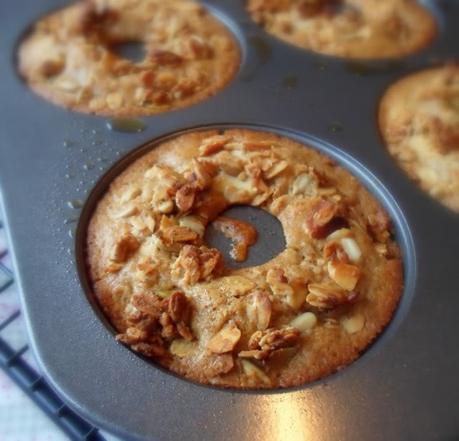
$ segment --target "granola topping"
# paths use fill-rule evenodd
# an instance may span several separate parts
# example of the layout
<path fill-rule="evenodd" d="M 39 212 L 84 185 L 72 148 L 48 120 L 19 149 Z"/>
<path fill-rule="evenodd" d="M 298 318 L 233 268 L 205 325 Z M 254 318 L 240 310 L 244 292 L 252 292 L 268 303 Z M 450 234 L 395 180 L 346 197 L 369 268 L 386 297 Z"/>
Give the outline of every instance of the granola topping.
<path fill-rule="evenodd" d="M 302 48 L 325 54 L 354 59 L 376 59 L 397 58 L 419 51 L 431 42 L 437 31 L 435 20 L 427 9 L 414 0 L 386 0 L 382 2 L 374 0 L 248 0 L 247 8 L 253 19 L 268 32 L 283 40 Z"/>
<path fill-rule="evenodd" d="M 380 129 L 389 151 L 403 171 L 426 192 L 452 210 L 459 214 L 459 65 L 456 61 L 445 65 L 416 72 L 400 79 L 389 87 L 382 99 L 379 111 L 379 119 Z M 373 223 L 377 227 L 378 219 L 373 219 Z"/>
<path fill-rule="evenodd" d="M 285 138 L 248 131 L 231 130 L 221 133 L 215 131 L 184 134 L 158 147 L 115 181 L 106 197 L 101 200 L 88 233 L 88 257 L 96 295 L 118 331 L 118 340 L 173 371 L 199 382 L 236 387 L 271 387 L 298 384 L 334 370 L 354 358 L 387 322 L 399 296 L 401 273 L 398 246 L 393 242 L 389 217 L 362 187 L 340 167 L 317 153 Z M 258 205 L 279 219 L 284 230 L 286 249 L 260 266 L 234 269 L 225 266 L 220 251 L 206 244 L 206 229 L 216 225 L 233 241 L 235 257 L 242 259 L 257 236 L 256 227 L 221 215 L 234 204 Z M 378 309 L 389 305 L 383 317 Z M 336 359 L 344 360 L 338 367 Z"/>
<path fill-rule="evenodd" d="M 108 115 L 149 115 L 187 106 L 206 98 L 224 87 L 236 74 L 240 61 L 240 51 L 236 40 L 225 26 L 198 3 L 191 0 L 104 0 L 81 1 L 51 14 L 38 21 L 19 49 L 19 65 L 21 73 L 30 86 L 42 96 L 65 107 L 80 111 Z M 142 60 L 132 61 L 117 54 L 116 46 L 129 42 L 137 42 L 145 47 L 145 55 Z"/>
<path fill-rule="evenodd" d="M 207 346 L 208 350 L 214 353 L 219 354 L 230 352 L 234 349 L 239 340 L 241 336 L 241 332 L 237 326 L 233 323 L 229 323 L 216 334 L 209 342 Z"/>

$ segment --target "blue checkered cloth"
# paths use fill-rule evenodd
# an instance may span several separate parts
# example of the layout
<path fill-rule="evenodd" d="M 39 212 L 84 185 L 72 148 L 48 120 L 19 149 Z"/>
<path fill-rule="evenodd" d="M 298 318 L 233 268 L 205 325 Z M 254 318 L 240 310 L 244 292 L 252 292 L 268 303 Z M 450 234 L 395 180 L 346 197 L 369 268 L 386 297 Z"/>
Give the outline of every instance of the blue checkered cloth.
<path fill-rule="evenodd" d="M 89 441 L 116 440 L 111 435 L 103 433 L 82 419 L 66 406 L 47 384 L 40 372 L 32 352 L 29 348 L 28 341 L 20 309 L 20 301 L 14 281 L 12 263 L 8 252 L 6 232 L 2 221 L 0 208 L 0 391 L 0 441 L 27 441 L 34 440 L 63 441 L 68 440 Z"/>

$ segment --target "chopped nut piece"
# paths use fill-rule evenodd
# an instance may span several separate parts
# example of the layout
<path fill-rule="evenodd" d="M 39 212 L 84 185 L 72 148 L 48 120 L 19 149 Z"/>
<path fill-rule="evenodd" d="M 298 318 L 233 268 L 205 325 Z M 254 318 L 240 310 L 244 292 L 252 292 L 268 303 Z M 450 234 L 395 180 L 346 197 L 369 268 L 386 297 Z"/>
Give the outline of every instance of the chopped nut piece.
<path fill-rule="evenodd" d="M 137 293 L 132 296 L 131 301 L 132 305 L 138 310 L 142 312 L 151 316 L 151 317 L 159 319 L 162 309 L 162 302 L 159 298 L 154 295 L 142 293 Z"/>
<path fill-rule="evenodd" d="M 221 216 L 213 222 L 214 229 L 215 228 L 223 233 L 225 237 L 231 239 L 232 243 L 231 257 L 238 262 L 244 261 L 247 257 L 248 248 L 256 242 L 258 234 L 255 228 L 248 223 L 243 221 L 227 217 Z"/>
<path fill-rule="evenodd" d="M 149 88 L 153 87 L 155 76 L 155 72 L 151 71 L 152 70 L 148 70 L 143 72 L 140 74 L 140 80 L 143 86 Z"/>
<path fill-rule="evenodd" d="M 214 359 L 209 360 L 208 371 L 210 376 L 212 371 L 214 377 L 215 376 L 225 374 L 232 370 L 234 366 L 234 361 L 233 357 L 231 353 L 224 353 L 226 354 L 216 355 Z"/>
<path fill-rule="evenodd" d="M 268 193 L 271 191 L 270 189 L 264 181 L 263 178 L 263 173 L 261 169 L 259 167 L 255 166 L 249 166 L 245 168 L 250 176 L 251 176 L 253 185 L 259 192 L 264 193 Z"/>
<path fill-rule="evenodd" d="M 273 145 L 272 142 L 260 141 L 244 141 L 243 146 L 244 150 L 251 152 L 252 151 L 256 151 L 268 149 Z"/>
<path fill-rule="evenodd" d="M 120 198 L 120 202 L 125 203 L 131 201 L 137 197 L 141 195 L 141 189 L 136 186 L 132 185 L 130 185 L 122 194 Z"/>
<path fill-rule="evenodd" d="M 167 356 L 167 352 L 165 348 L 159 344 L 143 343 L 139 343 L 131 346 L 133 350 L 142 354 L 148 357 L 155 358 L 161 358 Z"/>
<path fill-rule="evenodd" d="M 137 216 L 129 218 L 129 223 L 134 227 L 133 232 L 140 235 L 149 235 L 155 231 L 156 221 L 152 215 L 144 214 L 141 216 Z"/>
<path fill-rule="evenodd" d="M 114 214 L 115 219 L 126 218 L 135 215 L 139 212 L 139 209 L 137 204 L 133 203 L 128 203 L 130 204 L 125 204 L 121 209 Z"/>
<path fill-rule="evenodd" d="M 176 328 L 174 323 L 170 316 L 165 312 L 163 312 L 160 317 L 159 322 L 162 328 L 161 331 L 161 336 L 167 341 L 169 341 L 173 339 L 176 335 Z"/>
<path fill-rule="evenodd" d="M 254 289 L 256 285 L 253 281 L 243 276 L 234 275 L 220 278 L 217 283 L 218 283 L 217 288 L 223 293 L 228 296 L 240 297 L 246 295 Z"/>
<path fill-rule="evenodd" d="M 158 72 L 154 80 L 153 89 L 159 92 L 168 93 L 177 83 L 177 78 L 172 72 L 164 71 L 162 72 Z"/>
<path fill-rule="evenodd" d="M 148 97 L 151 102 L 159 106 L 164 105 L 170 104 L 173 98 L 172 96 L 169 92 L 165 91 L 157 90 L 159 91 L 151 92 Z"/>
<path fill-rule="evenodd" d="M 242 367 L 245 374 L 256 384 L 260 381 L 267 386 L 271 386 L 271 381 L 269 377 L 258 367 L 252 363 L 246 360 L 241 360 Z"/>
<path fill-rule="evenodd" d="M 264 360 L 268 358 L 271 354 L 272 353 L 268 350 L 248 350 L 244 351 L 240 351 L 238 354 L 238 357 L 243 358 L 252 358 L 258 360 Z"/>
<path fill-rule="evenodd" d="M 251 180 L 245 180 L 244 178 L 236 177 L 224 174 L 220 174 L 214 178 L 212 185 L 214 191 L 221 193 L 230 204 L 240 204 L 249 203 L 256 195 L 258 191 Z"/>
<path fill-rule="evenodd" d="M 289 281 L 284 272 L 281 268 L 271 268 L 267 273 L 266 280 L 273 293 L 277 296 L 284 297 L 287 304 L 294 309 L 297 310 L 302 306 L 305 300 L 306 281 L 297 278 Z"/>
<path fill-rule="evenodd" d="M 63 78 L 58 78 L 58 81 L 55 82 L 55 86 L 59 89 L 60 89 L 66 92 L 75 92 L 80 86 L 77 82 L 71 79 Z"/>
<path fill-rule="evenodd" d="M 374 236 L 378 242 L 385 243 L 388 238 L 390 234 L 391 221 L 388 215 L 381 209 L 374 214 L 368 217 L 368 226 L 370 231 Z"/>
<path fill-rule="evenodd" d="M 58 56 L 54 59 L 49 59 L 44 61 L 40 68 L 40 75 L 46 78 L 52 77 L 57 75 L 62 72 L 65 66 L 65 60 L 63 56 Z"/>
<path fill-rule="evenodd" d="M 212 274 L 219 271 L 222 261 L 221 253 L 217 250 L 203 246 L 199 247 L 190 245 L 185 245 L 181 250 L 179 256 L 173 265 L 173 271 L 176 276 L 180 277 L 185 285 L 191 285 L 207 278 Z"/>
<path fill-rule="evenodd" d="M 379 243 L 375 245 L 375 249 L 377 253 L 383 256 L 386 256 L 388 252 L 388 248 L 386 244 L 380 243 Z"/>
<path fill-rule="evenodd" d="M 185 53 L 190 56 L 194 59 L 204 59 L 211 58 L 213 54 L 213 50 L 211 46 L 207 43 L 200 37 L 196 35 L 191 35 L 189 39 L 185 41 Z"/>
<path fill-rule="evenodd" d="M 126 333 L 119 337 L 123 342 L 131 345 L 140 342 L 157 343 L 163 348 L 164 339 L 169 341 L 179 336 L 187 340 L 193 340 L 193 335 L 189 326 L 192 312 L 192 308 L 186 296 L 181 291 L 174 291 L 165 299 L 160 299 L 157 291 L 156 295 L 148 294 L 134 294 L 131 299 L 131 303 L 128 305 L 133 312 L 129 315 L 130 319 L 129 322 L 135 324 Z"/>
<path fill-rule="evenodd" d="M 123 267 L 124 266 L 120 263 L 112 262 L 105 268 L 105 272 L 108 273 L 116 273 L 120 271 Z"/>
<path fill-rule="evenodd" d="M 161 65 L 175 65 L 180 64 L 183 62 L 183 58 L 181 56 L 170 51 L 156 49 L 151 55 L 150 53 L 150 58 L 152 61 Z"/>
<path fill-rule="evenodd" d="M 212 338 L 208 343 L 207 348 L 212 352 L 217 354 L 221 354 L 232 351 L 238 342 L 241 336 L 241 332 L 237 326 L 233 322 L 226 325 L 215 335 Z"/>
<path fill-rule="evenodd" d="M 139 260 L 136 266 L 136 279 L 141 281 L 149 286 L 152 286 L 157 283 L 158 279 L 158 273 L 156 264 L 151 259 L 143 257 Z"/>
<path fill-rule="evenodd" d="M 170 214 L 174 209 L 174 204 L 172 200 L 170 199 L 165 199 L 158 201 L 155 208 L 161 213 L 166 214 Z"/>
<path fill-rule="evenodd" d="M 181 321 L 185 322 L 189 322 L 191 315 L 191 307 L 186 296 L 180 291 L 176 291 L 169 297 L 168 308 L 168 312 L 172 319 L 177 323 Z"/>
<path fill-rule="evenodd" d="M 168 307 L 167 312 L 170 317 L 175 324 L 177 329 L 177 333 L 187 340 L 192 340 L 193 336 L 192 332 L 189 327 L 192 312 L 192 308 L 187 297 L 180 291 L 176 291 L 169 297 L 168 302 Z"/>
<path fill-rule="evenodd" d="M 189 228 L 190 229 L 194 231 L 201 237 L 203 237 L 205 232 L 205 224 L 201 217 L 190 215 L 180 218 L 179 223 L 180 226 Z"/>
<path fill-rule="evenodd" d="M 181 98 L 186 97 L 192 95 L 195 91 L 197 87 L 197 83 L 191 79 L 185 78 L 181 80 L 180 80 L 176 86 L 174 87 L 173 94 L 175 98 Z"/>
<path fill-rule="evenodd" d="M 333 284 L 309 284 L 308 287 L 309 293 L 306 297 L 306 301 L 311 305 L 319 309 L 332 309 L 339 306 L 352 303 L 358 296 L 356 292 L 347 292 L 338 286 Z"/>
<path fill-rule="evenodd" d="M 291 326 L 278 329 L 272 328 L 262 331 L 256 331 L 250 338 L 248 344 L 249 349 L 256 350 L 262 350 L 273 351 L 280 348 L 295 346 L 298 342 L 300 334 L 299 330 Z"/>
<path fill-rule="evenodd" d="M 181 339 L 175 339 L 177 340 L 173 340 L 169 348 L 170 353 L 181 358 L 189 356 L 196 350 L 196 344 L 193 342 L 187 340 Z"/>
<path fill-rule="evenodd" d="M 212 192 L 201 195 L 194 211 L 196 214 L 209 222 L 213 220 L 223 211 L 229 206 L 229 202 L 226 199 L 221 193 L 216 192 Z"/>
<path fill-rule="evenodd" d="M 341 320 L 341 324 L 346 331 L 350 334 L 352 334 L 358 332 L 362 330 L 365 324 L 365 320 L 364 316 L 360 314 L 357 314 L 351 317 L 346 317 Z"/>
<path fill-rule="evenodd" d="M 162 238 L 166 244 L 180 243 L 193 242 L 198 238 L 198 234 L 193 230 L 189 228 L 181 226 L 175 225 L 177 226 L 172 226 L 161 231 L 162 235 Z"/>
<path fill-rule="evenodd" d="M 338 210 L 338 206 L 330 201 L 323 199 L 319 199 L 312 205 L 311 209 L 306 218 L 306 225 L 309 233 L 313 238 L 318 239 L 325 237 L 329 231 L 327 227 L 329 224 L 337 214 Z"/>
<path fill-rule="evenodd" d="M 272 12 L 282 11 L 287 9 L 291 2 L 291 0 L 254 0 L 249 2 L 248 6 L 249 12 L 253 12 L 261 10 L 266 10 Z"/>
<path fill-rule="evenodd" d="M 204 190 L 208 188 L 212 183 L 212 179 L 216 174 L 217 170 L 217 166 L 211 162 L 200 160 L 193 158 L 193 177 L 195 182 L 193 182 L 199 190 Z"/>
<path fill-rule="evenodd" d="M 352 262 L 356 263 L 360 261 L 362 254 L 361 250 L 356 241 L 356 240 L 350 237 L 345 237 L 340 240 L 340 243 L 342 246 L 347 255 Z"/>
<path fill-rule="evenodd" d="M 331 10 L 342 2 L 342 0 L 302 0 L 298 6 L 298 10 L 301 16 L 307 18 L 318 15 Z"/>
<path fill-rule="evenodd" d="M 284 271 L 280 268 L 270 268 L 267 273 L 266 278 L 267 282 L 271 285 L 275 285 L 281 283 L 287 283 L 288 281 L 287 277 L 285 276 Z"/>
<path fill-rule="evenodd" d="M 199 150 L 202 156 L 208 156 L 216 153 L 223 149 L 227 143 L 231 141 L 231 137 L 223 135 L 217 135 L 210 138 L 205 139 Z"/>
<path fill-rule="evenodd" d="M 123 263 L 127 261 L 138 249 L 140 245 L 139 241 L 131 234 L 127 234 L 120 239 L 116 244 L 112 252 L 111 259 L 115 262 L 119 263 Z"/>
<path fill-rule="evenodd" d="M 220 252 L 216 249 L 211 248 L 201 247 L 200 250 L 200 257 L 199 257 L 201 269 L 201 278 L 205 279 L 213 273 L 220 271 L 222 262 L 222 256 Z"/>
<path fill-rule="evenodd" d="M 276 161 L 272 167 L 266 172 L 265 171 L 264 175 L 267 180 L 272 179 L 277 176 L 285 170 L 286 170 L 288 166 L 288 162 L 283 160 L 281 161 Z"/>
<path fill-rule="evenodd" d="M 297 176 L 292 185 L 291 190 L 291 195 L 298 195 L 313 196 L 316 194 L 318 187 L 318 182 L 317 178 L 313 175 L 308 173 L 304 173 Z"/>
<path fill-rule="evenodd" d="M 334 241 L 327 241 L 324 247 L 323 254 L 323 259 L 331 259 L 342 262 L 347 263 L 349 262 L 349 258 L 347 254 L 341 245 L 339 241 L 332 240 Z"/>
<path fill-rule="evenodd" d="M 317 323 L 317 318 L 315 314 L 311 312 L 306 312 L 298 316 L 293 320 L 291 321 L 290 325 L 295 328 L 302 332 L 308 331 L 312 329 Z"/>
<path fill-rule="evenodd" d="M 120 341 L 125 344 L 130 345 L 136 344 L 146 340 L 148 337 L 148 335 L 146 331 L 142 329 L 139 329 L 135 327 L 129 327 L 124 334 L 118 334 L 116 337 L 117 340 Z"/>
<path fill-rule="evenodd" d="M 157 290 L 155 290 L 154 294 L 160 298 L 163 299 L 167 299 L 171 296 L 174 291 L 173 290 L 159 289 Z"/>
<path fill-rule="evenodd" d="M 185 184 L 176 191 L 175 197 L 175 201 L 178 208 L 180 212 L 186 212 L 190 210 L 193 206 L 195 200 L 196 194 L 196 189 L 193 185 L 189 184 Z"/>
<path fill-rule="evenodd" d="M 288 205 L 290 201 L 290 199 L 288 195 L 284 195 L 277 197 L 275 196 L 272 202 L 270 207 L 270 211 L 274 216 L 278 216 L 285 210 Z"/>
<path fill-rule="evenodd" d="M 351 230 L 347 228 L 342 228 L 332 232 L 332 233 L 327 236 L 327 241 L 338 241 L 346 237 L 350 237 L 352 234 Z"/>
<path fill-rule="evenodd" d="M 272 195 L 272 191 L 271 190 L 267 191 L 267 192 L 259 194 L 253 198 L 252 203 L 253 206 L 259 206 L 265 203 Z"/>
<path fill-rule="evenodd" d="M 271 302 L 268 295 L 265 291 L 257 290 L 249 296 L 246 309 L 248 318 L 255 326 L 259 330 L 264 330 L 268 328 L 271 319 L 272 309 Z"/>
<path fill-rule="evenodd" d="M 357 266 L 333 260 L 328 263 L 328 272 L 331 278 L 341 287 L 348 291 L 352 291 L 355 287 L 359 279 L 360 275 L 360 270 Z"/>
<path fill-rule="evenodd" d="M 118 110 L 116 109 L 122 108 L 121 107 L 123 103 L 123 97 L 120 93 L 114 92 L 107 95 L 106 100 L 108 107 L 113 110 Z"/>
<path fill-rule="evenodd" d="M 288 280 L 284 273 L 283 269 L 277 268 L 272 268 L 267 271 L 266 280 L 270 287 L 272 291 L 275 295 L 288 297 L 293 294 L 293 288 L 288 284 Z"/>

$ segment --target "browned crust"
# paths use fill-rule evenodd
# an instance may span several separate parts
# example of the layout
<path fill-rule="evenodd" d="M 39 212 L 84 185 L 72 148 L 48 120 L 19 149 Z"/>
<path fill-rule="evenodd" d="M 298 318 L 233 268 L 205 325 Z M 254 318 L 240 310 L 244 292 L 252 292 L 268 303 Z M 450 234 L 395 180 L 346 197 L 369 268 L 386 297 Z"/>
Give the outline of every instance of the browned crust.
<path fill-rule="evenodd" d="M 125 102 L 129 95 L 133 95 L 136 84 L 132 83 L 124 92 L 123 76 L 116 78 L 116 86 L 107 86 L 101 96 L 97 89 L 110 80 L 103 74 L 93 83 L 69 92 L 60 89 L 54 80 L 59 79 L 60 75 L 50 79 L 39 77 L 35 73 L 38 61 L 30 56 L 41 35 L 50 35 L 59 39 L 59 49 L 69 52 L 82 43 L 93 45 L 95 51 L 112 52 L 101 43 L 91 43 L 82 30 L 75 33 L 70 26 L 77 27 L 78 21 L 92 3 L 102 3 L 98 0 L 93 1 L 82 1 L 55 12 L 39 20 L 32 31 L 22 43 L 19 49 L 19 71 L 33 91 L 50 102 L 73 111 L 116 117 L 145 116 L 184 108 L 204 100 L 218 93 L 234 78 L 239 69 L 241 57 L 239 45 L 232 32 L 209 13 L 187 15 L 186 6 L 196 3 L 192 0 L 174 0 L 176 14 L 183 20 L 194 20 L 196 35 L 206 41 L 214 52 L 212 59 L 201 59 L 188 61 L 174 70 L 167 71 L 180 78 L 188 79 L 193 69 L 196 74 L 210 74 L 206 84 L 202 85 L 198 82 L 195 91 L 178 98 L 171 98 L 169 102 L 148 102 L 144 104 Z M 107 103 L 93 107 L 90 101 L 80 98 L 87 89 L 96 98 L 105 98 L 109 93 L 121 91 L 125 100 L 118 108 L 111 108 Z M 115 11 L 122 20 L 123 14 L 123 2 L 131 13 L 137 7 L 135 2 L 130 6 L 130 0 L 124 0 Z M 161 10 L 165 4 L 157 0 L 144 0 L 139 3 L 143 7 L 149 3 Z M 155 41 L 145 41 L 147 53 L 155 48 Z M 145 37 L 152 38 L 153 33 L 145 28 Z M 127 67 L 121 68 L 129 70 L 134 64 L 128 60 Z M 40 56 L 44 62 L 48 51 L 44 51 Z M 100 62 L 92 62 L 93 68 L 98 69 Z M 64 26 L 69 26 L 68 32 L 63 34 L 62 30 Z M 115 60 L 126 61 L 111 53 Z M 148 73 L 149 67 L 143 67 L 142 72 Z M 142 27 L 146 17 L 142 17 L 143 22 L 138 25 Z M 137 86 L 143 86 L 137 78 Z M 150 71 L 155 74 L 155 66 Z M 208 36 L 215 36 L 214 41 Z M 48 31 L 42 32 L 45 27 Z"/>
<path fill-rule="evenodd" d="M 391 0 L 383 2 L 363 0 L 343 0 L 343 4 L 350 9 L 360 11 L 363 23 L 372 30 L 371 37 L 350 38 L 350 30 L 357 29 L 357 23 L 350 19 L 345 30 L 340 30 L 336 17 L 344 16 L 340 11 L 336 15 L 332 13 L 322 13 L 314 14 L 308 17 L 302 17 L 294 12 L 302 2 L 298 0 L 275 0 L 271 3 L 284 4 L 275 11 L 258 6 L 262 3 L 258 0 L 248 0 L 248 8 L 255 20 L 259 22 L 268 32 L 289 43 L 302 48 L 329 55 L 352 59 L 373 59 L 398 58 L 418 52 L 427 47 L 434 39 L 438 31 L 435 19 L 431 13 L 416 0 Z M 400 17 L 404 22 L 404 26 L 411 35 L 402 37 L 402 30 L 398 29 L 398 21 Z M 313 23 L 307 32 L 302 26 L 307 23 Z M 394 11 L 390 14 L 385 14 L 389 6 Z M 327 1 L 317 0 L 317 3 L 327 3 Z"/>
<path fill-rule="evenodd" d="M 403 269 L 397 246 L 391 244 L 393 256 L 384 260 L 375 253 L 373 239 L 362 229 L 361 241 L 367 254 L 363 263 L 361 289 L 366 295 L 344 314 L 364 316 L 365 326 L 360 332 L 353 334 L 345 332 L 339 322 L 325 326 L 323 322 L 317 326 L 301 345 L 297 356 L 280 368 L 267 368 L 273 387 L 289 387 L 313 381 L 332 373 L 355 360 L 386 326 L 399 302 L 403 285 Z M 110 245 L 110 238 L 119 234 L 116 226 L 108 220 L 108 211 L 113 202 L 113 198 L 126 184 L 136 182 L 155 162 L 179 167 L 197 155 L 200 142 L 210 136 L 217 135 L 218 131 L 200 131 L 179 136 L 163 143 L 136 161 L 115 179 L 106 194 L 99 203 L 89 224 L 87 236 L 87 255 L 88 269 L 97 298 L 108 317 L 120 332 L 125 331 L 126 325 L 123 310 L 127 298 L 114 296 L 112 282 L 104 274 L 106 264 L 103 257 L 103 248 Z M 379 204 L 355 178 L 321 154 L 294 141 L 271 133 L 238 129 L 226 130 L 225 135 L 237 137 L 252 142 L 273 142 L 282 146 L 283 154 L 289 154 L 292 161 L 309 164 L 325 175 L 330 184 L 338 187 L 349 203 L 349 214 L 355 222 L 365 223 L 383 213 Z M 244 379 L 239 362 L 236 356 L 236 367 L 225 375 L 213 376 L 220 359 L 201 355 L 188 364 L 177 358 L 158 361 L 175 372 L 197 382 L 225 387 L 251 388 L 268 386 L 262 383 L 248 384 Z M 199 313 L 194 319 L 193 328 L 198 339 L 215 332 L 221 322 L 219 305 L 223 304 L 227 314 L 237 314 L 237 305 L 207 289 L 206 295 L 198 294 L 191 288 L 186 293 Z M 234 271 L 226 270 L 224 276 L 243 275 L 252 280 L 264 280 L 267 269 L 278 266 L 286 268 L 293 264 L 291 253 L 285 252 L 261 266 Z M 305 232 L 298 238 L 286 213 L 281 216 L 289 247 L 289 240 L 308 239 Z M 280 319 L 281 324 L 295 316 L 286 309 L 284 317 Z M 210 323 L 205 315 L 210 313 L 212 317 Z M 244 323 L 237 323 L 241 327 L 244 335 Z M 209 329 L 201 328 L 205 324 Z"/>
<path fill-rule="evenodd" d="M 459 112 L 452 107 L 446 111 L 443 107 L 444 99 L 456 100 L 459 93 L 459 65 L 453 62 L 448 65 L 421 70 L 399 79 L 386 90 L 380 102 L 378 113 L 379 128 L 388 150 L 403 170 L 425 191 L 452 210 L 459 212 Z M 438 110 L 432 113 L 426 106 L 437 106 Z M 452 83 L 448 86 L 444 84 L 446 80 Z"/>

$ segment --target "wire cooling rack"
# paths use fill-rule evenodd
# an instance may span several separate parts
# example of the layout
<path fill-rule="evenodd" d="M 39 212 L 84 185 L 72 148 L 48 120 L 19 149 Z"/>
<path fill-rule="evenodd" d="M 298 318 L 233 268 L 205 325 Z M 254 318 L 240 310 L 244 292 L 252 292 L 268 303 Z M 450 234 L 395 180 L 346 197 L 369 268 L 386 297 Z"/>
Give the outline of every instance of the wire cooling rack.
<path fill-rule="evenodd" d="M 109 435 L 102 435 L 98 429 L 83 419 L 66 405 L 47 383 L 35 362 L 25 334 L 23 320 L 19 306 L 19 302 L 14 285 L 14 278 L 6 241 L 6 236 L 0 208 L 0 367 L 27 396 L 41 408 L 44 413 L 73 441 L 103 441 L 114 438 Z"/>

